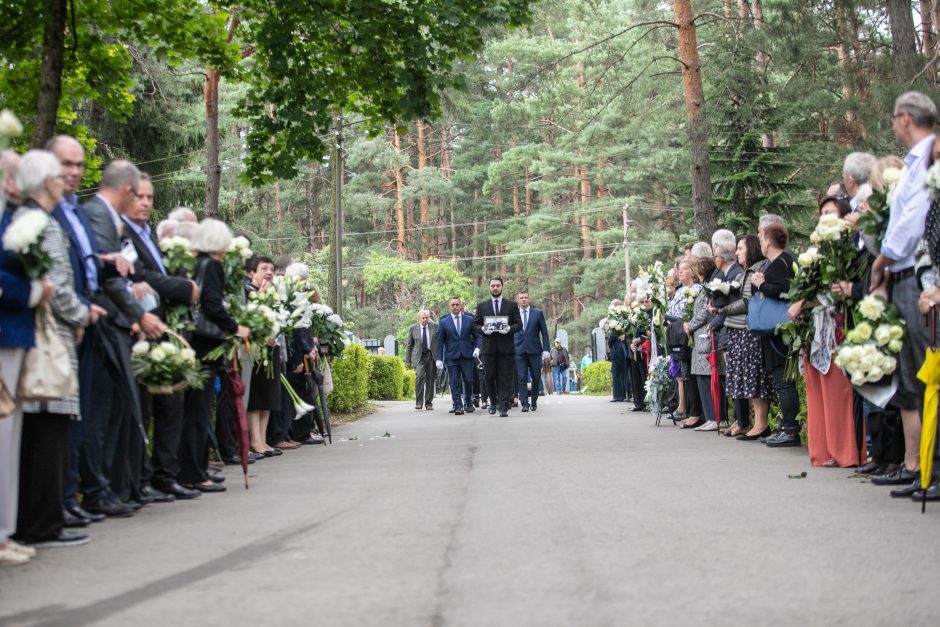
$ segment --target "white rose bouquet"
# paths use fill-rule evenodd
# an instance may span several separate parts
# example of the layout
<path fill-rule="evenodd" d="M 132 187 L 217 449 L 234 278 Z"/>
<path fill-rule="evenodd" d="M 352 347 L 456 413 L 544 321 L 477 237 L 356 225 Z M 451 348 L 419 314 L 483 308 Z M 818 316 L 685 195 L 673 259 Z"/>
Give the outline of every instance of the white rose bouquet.
<path fill-rule="evenodd" d="M 835 364 L 844 369 L 852 384 L 856 386 L 879 382 L 883 378 L 892 374 L 898 365 L 896 355 L 900 352 L 904 335 L 904 321 L 899 318 L 895 307 L 880 297 L 870 295 L 859 302 L 855 309 L 856 320 L 862 319 L 854 328 L 846 333 L 844 343 L 839 347 L 834 360 Z"/>
<path fill-rule="evenodd" d="M 49 272 L 53 265 L 53 260 L 42 248 L 45 229 L 49 221 L 48 215 L 43 210 L 24 210 L 19 216 L 15 218 L 4 233 L 2 239 L 3 248 L 12 253 L 21 263 L 28 278 L 32 280 L 38 279 Z"/>
<path fill-rule="evenodd" d="M 189 241 L 185 238 L 175 236 L 162 239 L 159 243 L 159 248 L 163 254 L 163 264 L 168 274 L 174 275 L 181 272 L 188 276 L 192 273 L 196 263 L 196 258 L 191 251 Z"/>
<path fill-rule="evenodd" d="M 318 338 L 320 345 L 326 347 L 329 354 L 334 357 L 339 357 L 350 342 L 344 332 L 345 324 L 341 317 L 328 306 L 320 303 L 311 303 L 310 307 L 311 317 L 311 333 Z"/>
<path fill-rule="evenodd" d="M 138 381 L 154 394 L 167 394 L 189 388 L 201 387 L 208 375 L 202 368 L 193 350 L 187 346 L 181 346 L 173 342 L 155 342 L 139 341 L 132 347 L 131 360 L 132 369 Z"/>
<path fill-rule="evenodd" d="M 249 242 L 244 236 L 235 236 L 222 261 L 225 278 L 225 291 L 227 296 L 234 300 L 240 300 L 244 291 L 243 274 L 244 263 L 254 255 Z"/>

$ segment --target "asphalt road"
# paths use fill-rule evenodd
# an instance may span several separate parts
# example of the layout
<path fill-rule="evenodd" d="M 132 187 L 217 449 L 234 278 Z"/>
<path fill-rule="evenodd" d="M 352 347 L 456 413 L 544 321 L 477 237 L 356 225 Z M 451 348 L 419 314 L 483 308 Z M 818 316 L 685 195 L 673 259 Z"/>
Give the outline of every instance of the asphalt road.
<path fill-rule="evenodd" d="M 251 490 L 244 491 L 230 466 L 227 492 L 181 503 L 149 506 L 132 518 L 93 525 L 89 545 L 45 550 L 27 566 L 0 569 L 0 625 L 348 625 L 352 626 L 691 625 L 938 625 L 940 608 L 940 503 L 923 514 L 910 501 L 891 501 L 885 488 L 871 486 L 844 469 L 812 469 L 804 449 L 770 450 L 759 444 L 653 425 L 653 418 L 600 398 L 545 398 L 536 414 L 513 411 L 506 420 L 481 412 L 456 418 L 441 410 L 415 412 L 411 403 L 387 403 L 376 415 L 337 430 L 333 446 L 301 449 L 251 466 Z"/>

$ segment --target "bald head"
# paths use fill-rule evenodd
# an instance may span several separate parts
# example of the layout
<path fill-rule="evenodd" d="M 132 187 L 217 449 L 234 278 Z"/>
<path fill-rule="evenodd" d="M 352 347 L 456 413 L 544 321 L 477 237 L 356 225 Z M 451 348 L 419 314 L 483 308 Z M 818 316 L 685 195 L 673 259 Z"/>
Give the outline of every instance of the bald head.
<path fill-rule="evenodd" d="M 47 142 L 45 148 L 52 153 L 59 159 L 65 184 L 64 194 L 74 194 L 80 186 L 85 169 L 85 152 L 83 147 L 75 138 L 68 135 L 58 135 Z"/>

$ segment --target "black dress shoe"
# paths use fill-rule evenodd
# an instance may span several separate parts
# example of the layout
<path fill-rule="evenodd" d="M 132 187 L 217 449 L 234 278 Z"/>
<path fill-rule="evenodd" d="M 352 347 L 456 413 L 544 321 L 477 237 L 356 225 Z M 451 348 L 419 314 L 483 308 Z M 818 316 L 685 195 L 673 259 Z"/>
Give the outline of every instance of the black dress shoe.
<path fill-rule="evenodd" d="M 213 483 L 225 483 L 225 477 L 223 477 L 219 475 L 209 475 L 209 480 Z"/>
<path fill-rule="evenodd" d="M 138 501 L 133 500 L 127 501 L 122 501 L 115 497 L 112 501 L 129 508 L 135 512 L 141 509 L 145 505 Z"/>
<path fill-rule="evenodd" d="M 476 412 L 475 411 L 475 409 L 472 403 L 467 403 L 464 408 L 464 412 L 468 414 Z"/>
<path fill-rule="evenodd" d="M 459 409 L 455 409 L 453 413 L 456 416 L 464 415 L 464 413 L 463 409 L 457 408 Z"/>
<path fill-rule="evenodd" d="M 106 498 L 103 498 L 88 502 L 83 502 L 83 508 L 93 514 L 100 514 L 109 517 L 119 518 L 132 516 L 135 510 L 122 504 Z"/>
<path fill-rule="evenodd" d="M 921 491 L 921 483 L 919 478 L 909 485 L 893 489 L 890 492 L 891 497 L 896 498 L 909 498 L 916 492 Z"/>
<path fill-rule="evenodd" d="M 165 483 L 160 485 L 160 490 L 165 493 L 174 497 L 180 500 L 185 500 L 197 498 L 202 495 L 199 491 L 186 488 L 175 481 L 171 483 Z"/>
<path fill-rule="evenodd" d="M 64 508 L 74 516 L 87 519 L 91 522 L 102 522 L 107 517 L 102 514 L 89 512 L 82 508 L 79 504 Z"/>
<path fill-rule="evenodd" d="M 420 404 L 415 406 L 415 410 L 421 410 L 422 408 L 422 406 Z"/>
<path fill-rule="evenodd" d="M 769 438 L 771 435 L 771 430 L 768 426 L 764 431 L 754 435 L 747 435 L 746 433 L 736 436 L 736 440 L 743 441 L 755 441 L 764 438 Z"/>
<path fill-rule="evenodd" d="M 225 492 L 227 487 L 216 483 L 210 482 L 204 484 L 202 483 L 193 485 L 192 488 L 201 492 L 211 493 L 220 492 Z"/>
<path fill-rule="evenodd" d="M 488 409 L 488 413 L 491 415 L 495 415 L 497 410 L 496 407 L 492 406 L 489 406 Z"/>
<path fill-rule="evenodd" d="M 88 526 L 91 522 L 90 520 L 85 518 L 76 516 L 66 509 L 63 509 L 64 523 L 65 527 L 70 528 L 79 528 Z"/>
<path fill-rule="evenodd" d="M 613 399 L 608 402 L 614 403 L 619 402 L 624 402 L 625 399 Z"/>
<path fill-rule="evenodd" d="M 876 485 L 903 485 L 908 484 L 918 479 L 920 474 L 919 470 L 915 471 L 908 470 L 903 464 L 896 471 L 889 473 L 872 476 L 872 483 Z"/>
<path fill-rule="evenodd" d="M 533 412 L 537 410 L 537 401 L 536 399 L 532 399 L 531 404 L 531 411 L 533 411 Z"/>
<path fill-rule="evenodd" d="M 530 411 L 530 405 L 526 404 L 524 404 L 523 406 L 522 404 L 521 412 L 526 413 Z"/>
<path fill-rule="evenodd" d="M 433 410 L 433 404 L 432 404 L 429 403 L 424 406 L 424 409 L 429 411 Z"/>
<path fill-rule="evenodd" d="M 919 489 L 914 493 L 912 494 L 911 499 L 916 502 L 931 501 L 940 501 L 940 484 L 935 483 L 926 490 L 926 500 L 924 491 Z"/>
<path fill-rule="evenodd" d="M 631 411 L 638 412 L 645 411 L 645 407 L 641 407 L 635 406 L 631 408 Z"/>
<path fill-rule="evenodd" d="M 499 416 L 502 417 L 508 417 L 508 411 L 504 409 L 499 412 Z"/>
<path fill-rule="evenodd" d="M 474 406 L 478 408 L 480 407 L 480 401 L 477 397 L 477 399 L 474 399 L 473 402 Z"/>
<path fill-rule="evenodd" d="M 456 412 L 456 408 L 454 407 L 452 407 L 449 411 L 448 413 L 453 414 Z"/>
<path fill-rule="evenodd" d="M 882 474 L 880 471 L 883 466 L 880 462 L 874 460 L 858 467 L 856 473 L 866 475 L 871 474 Z"/>
<path fill-rule="evenodd" d="M 143 491 L 134 499 L 129 502 L 136 502 L 143 506 L 148 505 L 152 503 L 156 500 L 153 496 Z"/>

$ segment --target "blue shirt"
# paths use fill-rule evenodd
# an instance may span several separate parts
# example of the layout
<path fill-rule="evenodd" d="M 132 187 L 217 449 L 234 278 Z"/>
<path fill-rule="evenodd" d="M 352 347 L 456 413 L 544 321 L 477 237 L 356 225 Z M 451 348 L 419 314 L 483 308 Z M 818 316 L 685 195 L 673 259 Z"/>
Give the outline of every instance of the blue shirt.
<path fill-rule="evenodd" d="M 98 290 L 98 280 L 97 265 L 89 236 L 81 220 L 77 214 L 78 202 L 75 193 L 63 195 L 60 204 L 64 214 L 68 220 L 79 244 L 80 252 L 84 265 L 87 284 L 90 291 L 94 292 Z"/>
<path fill-rule="evenodd" d="M 895 261 L 888 269 L 892 272 L 898 272 L 913 267 L 915 263 L 915 251 L 924 234 L 926 218 L 930 203 L 929 193 L 925 186 L 925 181 L 927 174 L 927 163 L 935 136 L 930 135 L 913 146 L 905 157 L 906 167 L 896 185 L 891 204 L 889 221 L 881 249 L 885 256 Z"/>
<path fill-rule="evenodd" d="M 124 217 L 125 222 L 142 240 L 156 262 L 158 267 L 163 275 L 168 275 L 163 265 L 160 252 L 151 236 L 151 231 L 149 224 L 145 223 L 140 227 L 134 222 Z"/>

